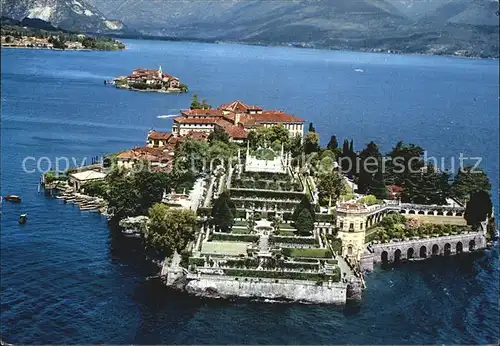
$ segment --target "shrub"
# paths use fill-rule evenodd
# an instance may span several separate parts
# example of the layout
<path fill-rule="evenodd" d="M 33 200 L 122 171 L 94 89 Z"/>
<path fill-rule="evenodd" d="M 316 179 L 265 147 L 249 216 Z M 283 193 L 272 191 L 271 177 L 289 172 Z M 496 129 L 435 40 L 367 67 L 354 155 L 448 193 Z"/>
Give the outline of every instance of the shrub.
<path fill-rule="evenodd" d="M 367 196 L 360 198 L 357 203 L 361 204 L 365 204 L 369 206 L 372 205 L 377 204 L 378 202 L 376 196 L 372 195 L 367 195 Z"/>
<path fill-rule="evenodd" d="M 190 257 L 189 260 L 189 264 L 191 265 L 200 266 L 200 267 L 204 266 L 205 262 L 205 258 L 201 257 Z"/>

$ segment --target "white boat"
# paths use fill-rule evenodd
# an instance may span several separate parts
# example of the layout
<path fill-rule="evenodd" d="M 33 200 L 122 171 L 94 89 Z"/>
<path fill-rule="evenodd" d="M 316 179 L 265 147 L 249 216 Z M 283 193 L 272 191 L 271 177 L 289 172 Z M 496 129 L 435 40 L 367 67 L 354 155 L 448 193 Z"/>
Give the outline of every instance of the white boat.
<path fill-rule="evenodd" d="M 354 69 L 355 72 L 364 72 L 364 70 L 359 68 Z"/>

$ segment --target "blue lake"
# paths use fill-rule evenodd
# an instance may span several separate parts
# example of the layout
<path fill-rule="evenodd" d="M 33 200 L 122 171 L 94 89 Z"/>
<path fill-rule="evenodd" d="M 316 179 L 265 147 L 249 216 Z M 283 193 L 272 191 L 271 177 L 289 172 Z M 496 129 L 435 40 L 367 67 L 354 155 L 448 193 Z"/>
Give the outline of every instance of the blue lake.
<path fill-rule="evenodd" d="M 425 56 L 406 56 L 221 44 L 217 45 L 175 42 L 127 41 L 128 50 L 120 52 L 67 52 L 13 49 L 2 49 L 1 194 L 19 194 L 24 199 L 20 205 L 3 203 L 1 226 L 1 338 L 12 343 L 128 343 L 151 344 L 166 343 L 311 344 L 494 343 L 499 339 L 499 248 L 481 254 L 402 266 L 388 270 L 379 269 L 367 276 L 368 289 L 361 303 L 344 308 L 240 301 L 234 302 L 191 299 L 171 292 L 145 278 L 155 274 L 155 267 L 146 260 L 139 244 L 111 233 L 102 217 L 46 197 L 36 189 L 40 174 L 23 172 L 35 169 L 37 159 L 43 169 L 63 156 L 76 161 L 144 144 L 148 129 L 170 130 L 171 120 L 157 116 L 173 114 L 188 106 L 193 92 L 215 106 L 235 99 L 269 108 L 281 109 L 313 122 L 325 145 L 333 133 L 340 139 L 353 138 L 357 150 L 373 139 L 386 152 L 399 140 L 419 144 L 428 151 L 428 156 L 444 157 L 446 169 L 462 154 L 467 157 L 482 157 L 481 165 L 492 180 L 495 207 L 498 212 L 499 80 L 498 61 Z M 155 68 L 159 65 L 189 85 L 190 94 L 176 95 L 131 92 L 104 86 L 103 80 L 127 74 L 135 67 Z M 29 222 L 23 226 L 18 226 L 19 213 L 28 213 Z"/>

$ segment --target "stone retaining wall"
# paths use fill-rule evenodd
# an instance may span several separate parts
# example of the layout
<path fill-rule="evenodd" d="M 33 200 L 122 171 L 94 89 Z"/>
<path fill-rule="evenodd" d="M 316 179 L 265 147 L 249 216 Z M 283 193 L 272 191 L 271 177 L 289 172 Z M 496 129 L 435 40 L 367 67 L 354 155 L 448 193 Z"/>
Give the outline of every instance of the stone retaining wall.
<path fill-rule="evenodd" d="M 223 276 L 209 276 L 205 275 L 196 279 L 190 280 L 185 287 L 186 291 L 191 294 L 204 297 L 221 298 L 241 297 L 280 300 L 287 300 L 323 304 L 345 304 L 347 296 L 347 284 L 343 283 L 323 283 L 323 285 L 318 285 L 314 282 L 308 282 L 297 280 L 285 280 L 263 279 L 259 281 L 254 278 L 244 281 L 244 278 L 239 278 Z"/>

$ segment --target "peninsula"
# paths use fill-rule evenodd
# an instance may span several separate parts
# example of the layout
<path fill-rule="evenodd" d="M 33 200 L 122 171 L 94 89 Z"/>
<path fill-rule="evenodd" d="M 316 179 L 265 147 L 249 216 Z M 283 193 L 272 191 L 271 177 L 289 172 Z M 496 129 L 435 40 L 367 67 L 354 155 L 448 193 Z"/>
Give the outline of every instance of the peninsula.
<path fill-rule="evenodd" d="M 360 300 L 366 287 L 363 276 L 373 269 L 374 264 L 420 260 L 432 257 L 457 255 L 485 248 L 497 234 L 489 191 L 491 187 L 487 176 L 481 170 L 464 167 L 454 176 L 423 159 L 423 148 L 399 142 L 384 156 L 373 141 L 360 151 L 356 151 L 352 140 L 346 140 L 341 147 L 333 135 L 326 147 L 322 147 L 313 124 L 305 131 L 303 119 L 279 110 L 270 110 L 236 101 L 213 108 L 205 102 L 200 103 L 195 97 L 190 107 L 173 120 L 172 132 L 150 131 L 143 146 L 133 148 L 93 161 L 93 165 L 63 175 L 47 174 L 45 182 L 64 191 L 58 197 L 68 202 L 85 203 L 83 209 L 99 208 L 107 213 L 110 224 L 120 226 L 124 235 L 142 238 L 147 247 L 162 263 L 159 275 L 167 286 L 198 296 L 220 298 L 242 297 L 315 303 L 344 304 L 350 299 Z M 383 166 L 364 165 L 369 161 L 381 162 L 383 158 L 396 158 L 406 169 L 402 171 L 390 162 Z"/>
<path fill-rule="evenodd" d="M 161 65 L 157 70 L 151 69 L 138 68 L 134 69 L 130 75 L 126 76 L 121 76 L 114 79 L 110 84 L 114 85 L 118 88 L 140 91 L 153 91 L 167 93 L 184 93 L 188 92 L 188 87 L 184 84 L 180 83 L 179 78 L 176 77 L 163 72 Z"/>
<path fill-rule="evenodd" d="M 19 22 L 9 18 L 2 17 L 1 36 L 1 44 L 2 48 L 22 48 L 43 49 L 66 50 L 103 50 L 108 51 L 125 49 L 125 45 L 120 41 L 107 37 L 75 33 L 63 30 L 53 27 L 50 23 L 37 19 L 25 19 Z"/>

